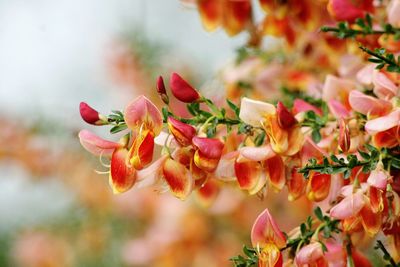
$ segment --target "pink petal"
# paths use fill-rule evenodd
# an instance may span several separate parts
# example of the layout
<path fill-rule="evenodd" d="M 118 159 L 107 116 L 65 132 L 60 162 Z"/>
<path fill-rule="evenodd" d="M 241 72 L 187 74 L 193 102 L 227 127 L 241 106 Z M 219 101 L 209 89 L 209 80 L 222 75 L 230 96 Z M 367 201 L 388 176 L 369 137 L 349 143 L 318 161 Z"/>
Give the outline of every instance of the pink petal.
<path fill-rule="evenodd" d="M 367 181 L 368 184 L 379 189 L 385 190 L 387 185 L 388 179 L 390 176 L 391 175 L 382 170 L 372 170 L 370 174 Z"/>
<path fill-rule="evenodd" d="M 237 151 L 233 151 L 222 156 L 220 160 L 216 170 L 215 169 L 214 175 L 219 179 L 225 181 L 235 181 L 236 179 L 235 171 L 234 167 L 236 159 L 239 154 L 239 152 Z"/>
<path fill-rule="evenodd" d="M 305 112 L 310 110 L 315 112 L 316 114 L 321 115 L 322 115 L 322 111 L 318 108 L 301 99 L 295 99 L 294 101 L 293 108 L 293 112 L 296 114 L 301 112 Z"/>
<path fill-rule="evenodd" d="M 244 97 L 241 102 L 240 112 L 239 117 L 246 123 L 256 127 L 262 127 L 261 122 L 264 121 L 265 115 L 271 114 L 275 114 L 276 113 L 276 109 L 274 105 L 265 102 L 253 100 L 248 98 Z"/>
<path fill-rule="evenodd" d="M 340 98 L 343 94 L 352 90 L 355 89 L 356 84 L 353 81 L 336 77 L 332 75 L 327 75 L 322 91 L 322 99 L 326 101 L 328 101 L 332 99 L 340 99 Z"/>
<path fill-rule="evenodd" d="M 317 260 L 324 256 L 324 255 L 321 244 L 317 242 L 314 242 L 302 247 L 296 255 L 295 261 L 298 266 L 303 266 L 309 264 L 313 265 L 313 264 L 317 262 Z"/>
<path fill-rule="evenodd" d="M 333 207 L 330 211 L 330 216 L 337 219 L 346 219 L 354 216 L 358 214 L 358 213 L 363 207 L 365 203 L 364 200 L 363 191 L 359 191 L 354 194 L 352 194 L 346 197 L 339 203 Z"/>
<path fill-rule="evenodd" d="M 328 101 L 328 106 L 332 114 L 337 118 L 348 118 L 352 115 L 351 114 L 342 103 L 334 99 L 332 99 Z"/>
<path fill-rule="evenodd" d="M 385 116 L 381 117 L 368 121 L 365 125 L 365 130 L 370 134 L 375 134 L 379 132 L 382 132 L 397 126 L 400 125 L 400 109 L 397 109 Z"/>
<path fill-rule="evenodd" d="M 125 121 L 129 128 L 134 131 L 138 131 L 143 124 L 147 129 L 152 130 L 155 136 L 161 132 L 162 126 L 162 117 L 160 112 L 154 104 L 148 99 L 145 96 L 141 95 L 127 105 L 124 112 Z"/>
<path fill-rule="evenodd" d="M 372 84 L 372 79 L 373 73 L 375 69 L 375 65 L 373 64 L 368 64 L 357 73 L 356 77 L 359 82 L 365 85 L 369 85 Z"/>
<path fill-rule="evenodd" d="M 398 88 L 384 73 L 376 71 L 373 76 L 374 92 L 379 98 L 383 98 L 383 99 L 387 98 L 391 98 L 397 95 L 398 91 Z"/>
<path fill-rule="evenodd" d="M 115 149 L 122 147 L 122 144 L 110 141 L 105 140 L 99 137 L 93 133 L 87 130 L 81 130 L 78 135 L 80 140 L 80 142 L 85 149 L 91 153 L 95 155 L 102 155 L 111 156 L 111 155 Z"/>
<path fill-rule="evenodd" d="M 278 227 L 276 223 L 270 214 L 268 209 L 265 209 L 257 218 L 252 228 L 251 233 L 251 237 L 252 245 L 255 247 L 259 246 L 263 247 L 266 243 L 271 243 L 275 244 L 279 248 L 283 248 L 286 244 L 286 239 L 285 237 Z"/>
<path fill-rule="evenodd" d="M 162 170 L 163 165 L 165 161 L 168 157 L 168 155 L 163 155 L 161 157 L 146 168 L 139 171 L 137 171 L 137 183 L 135 187 L 140 188 L 151 186 L 157 183 L 160 177 Z"/>
<path fill-rule="evenodd" d="M 349 102 L 352 109 L 365 115 L 369 114 L 370 115 L 374 116 L 378 116 L 386 114 L 392 109 L 392 105 L 390 101 L 385 100 L 366 95 L 356 90 L 354 90 L 350 92 L 349 97 Z"/>
<path fill-rule="evenodd" d="M 388 22 L 394 26 L 396 27 L 400 27 L 400 0 L 392 0 L 388 6 L 387 9 Z"/>
<path fill-rule="evenodd" d="M 243 147 L 239 149 L 240 155 L 248 160 L 257 161 L 264 161 L 274 156 L 275 154 L 270 145 L 268 144 L 269 145 L 258 147 Z"/>

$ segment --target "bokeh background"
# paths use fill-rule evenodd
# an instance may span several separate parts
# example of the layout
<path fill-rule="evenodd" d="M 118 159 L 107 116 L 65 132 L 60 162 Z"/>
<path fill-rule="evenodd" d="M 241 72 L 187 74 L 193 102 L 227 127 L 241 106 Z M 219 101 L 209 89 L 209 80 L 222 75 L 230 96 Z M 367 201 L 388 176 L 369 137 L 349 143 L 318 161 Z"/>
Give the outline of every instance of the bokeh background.
<path fill-rule="evenodd" d="M 242 244 L 249 244 L 250 227 L 257 215 L 267 206 L 276 210 L 292 210 L 275 215 L 283 230 L 288 230 L 304 217 L 303 210 L 289 205 L 302 205 L 302 201 L 282 207 L 286 195 L 260 200 L 256 197 L 247 197 L 237 190 L 225 188 L 211 208 L 203 208 L 193 196 L 186 202 L 179 201 L 168 194 L 149 189 L 133 190 L 121 195 L 112 195 L 106 176 L 97 174 L 94 170 L 105 170 L 99 162 L 80 147 L 77 134 L 80 129 L 89 127 L 80 120 L 78 106 L 80 101 L 86 101 L 105 114 L 114 109 L 121 109 L 138 94 L 145 94 L 156 101 L 154 83 L 156 75 L 177 71 L 200 87 L 213 80 L 221 68 L 232 59 L 236 48 L 243 44 L 246 36 L 228 37 L 221 31 L 207 33 L 203 30 L 196 10 L 186 7 L 177 0 L 0 0 L 0 266 L 46 267 L 75 266 L 232 266 L 228 259 L 241 251 Z M 107 133 L 98 129 L 99 134 Z"/>

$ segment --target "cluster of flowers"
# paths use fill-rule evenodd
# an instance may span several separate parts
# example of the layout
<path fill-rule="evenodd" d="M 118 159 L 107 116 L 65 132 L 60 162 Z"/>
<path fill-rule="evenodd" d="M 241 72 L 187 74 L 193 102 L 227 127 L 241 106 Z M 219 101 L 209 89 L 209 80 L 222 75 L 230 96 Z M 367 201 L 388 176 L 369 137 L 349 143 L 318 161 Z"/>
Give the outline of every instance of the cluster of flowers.
<path fill-rule="evenodd" d="M 246 258 L 241 256 L 233 258 L 236 266 L 249 266 L 258 262 L 259 266 L 282 266 L 283 262 L 303 266 L 371 266 L 367 259 L 353 247 L 354 235 L 365 234 L 374 238 L 380 232 L 392 239 L 395 250 L 400 251 L 400 59 L 386 52 L 400 52 L 398 37 L 400 33 L 400 1 L 392 0 L 387 10 L 389 24 L 382 30 L 376 30 L 369 14 L 375 11 L 372 1 L 329 0 L 327 9 L 332 17 L 346 22 L 324 30 L 338 33 L 341 38 L 365 36 L 379 34 L 381 42 L 368 43 L 372 49 L 384 44 L 391 49 L 373 51 L 363 46 L 363 50 L 372 56 L 367 64 L 353 65 L 337 75 L 327 75 L 321 85 L 307 84 L 301 94 L 289 91 L 292 97 L 288 103 L 281 102 L 271 103 L 245 97 L 240 98 L 240 106 L 227 99 L 225 105 L 215 103 L 201 94 L 178 74 L 173 73 L 169 80 L 170 91 L 176 99 L 186 104 L 191 116 L 178 117 L 169 103 L 169 96 L 162 76 L 157 81 L 157 91 L 166 106 L 160 110 L 144 96 L 140 96 L 129 104 L 123 112 L 117 111 L 108 116 L 102 115 L 85 103 L 81 103 L 80 110 L 83 120 L 94 125 L 113 125 L 111 132 L 128 131 L 118 142 L 107 141 L 86 130 L 81 131 L 79 135 L 82 145 L 93 154 L 110 157 L 109 181 L 115 193 L 122 193 L 134 186 L 139 187 L 154 185 L 165 188 L 178 198 L 184 200 L 194 191 L 208 206 L 215 198 L 223 184 L 235 185 L 250 195 L 264 196 L 270 187 L 277 192 L 287 188 L 289 201 L 293 201 L 303 196 L 322 207 L 324 211 L 316 210 L 316 219 L 311 218 L 286 236 L 282 233 L 267 209 L 256 220 L 251 234 L 253 249 L 245 249 Z M 246 28 L 251 17 L 251 1 L 218 1 L 196 0 L 206 29 L 212 30 L 221 25 L 232 35 Z M 310 1 L 259 1 L 269 13 L 264 24 L 289 37 L 287 27 L 318 12 L 310 11 L 321 6 Z M 383 245 L 378 241 L 378 246 L 393 266 L 398 266 Z M 161 156 L 154 158 L 155 143 L 161 146 Z M 285 250 L 290 251 L 286 257 L 282 254 Z"/>

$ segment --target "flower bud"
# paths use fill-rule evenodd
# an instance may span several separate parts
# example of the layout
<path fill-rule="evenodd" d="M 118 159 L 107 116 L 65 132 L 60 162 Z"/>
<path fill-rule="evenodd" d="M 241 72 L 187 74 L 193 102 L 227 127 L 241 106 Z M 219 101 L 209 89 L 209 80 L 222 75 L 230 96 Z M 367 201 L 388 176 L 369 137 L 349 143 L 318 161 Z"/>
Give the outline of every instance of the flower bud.
<path fill-rule="evenodd" d="M 193 127 L 187 124 L 173 118 L 174 117 L 169 117 L 168 120 L 168 127 L 170 131 L 175 138 L 178 143 L 182 146 L 187 146 L 191 144 L 192 140 L 196 133 L 196 129 Z"/>
<path fill-rule="evenodd" d="M 168 105 L 169 103 L 169 98 L 166 92 L 166 90 L 163 78 L 161 77 L 163 76 L 159 76 L 157 80 L 157 91 L 163 102 Z"/>
<path fill-rule="evenodd" d="M 180 76 L 176 73 L 173 73 L 171 76 L 170 83 L 170 87 L 173 95 L 179 100 L 186 103 L 191 103 L 196 101 L 200 99 L 200 95 L 196 89 L 195 89 L 189 84 Z"/>
<path fill-rule="evenodd" d="M 96 125 L 103 125 L 107 123 L 107 120 L 97 111 L 91 107 L 86 103 L 85 102 L 81 102 L 79 107 L 80 109 L 80 114 L 83 120 L 89 124 Z"/>
<path fill-rule="evenodd" d="M 295 118 L 291 112 L 284 106 L 282 102 L 279 101 L 277 105 L 277 109 L 278 121 L 279 126 L 284 129 L 288 129 L 290 128 L 297 123 L 296 119 Z"/>
<path fill-rule="evenodd" d="M 340 149 L 344 152 L 347 152 L 350 148 L 351 142 L 350 135 L 350 131 L 348 126 L 345 122 L 343 118 L 340 118 L 339 121 L 339 145 Z"/>

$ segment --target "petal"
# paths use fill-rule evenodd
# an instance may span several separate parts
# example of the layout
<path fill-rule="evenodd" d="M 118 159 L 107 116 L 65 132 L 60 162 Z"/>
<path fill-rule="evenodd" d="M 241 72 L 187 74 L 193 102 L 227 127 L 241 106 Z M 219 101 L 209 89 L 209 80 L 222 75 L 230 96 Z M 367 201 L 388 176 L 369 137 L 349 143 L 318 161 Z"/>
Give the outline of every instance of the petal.
<path fill-rule="evenodd" d="M 248 160 L 255 161 L 264 161 L 276 155 L 275 153 L 272 149 L 270 145 L 265 145 L 267 146 L 254 147 L 246 146 L 248 147 L 243 147 L 239 149 L 240 155 Z"/>
<path fill-rule="evenodd" d="M 288 132 L 288 146 L 287 150 L 283 153 L 283 155 L 288 156 L 293 156 L 293 155 L 298 153 L 301 149 L 304 144 L 305 139 L 300 126 L 298 125 L 296 126 L 291 128 Z"/>
<path fill-rule="evenodd" d="M 372 84 L 372 79 L 373 73 L 375 70 L 375 65 L 373 64 L 368 64 L 358 72 L 356 76 L 358 81 L 363 84 L 365 85 L 369 85 Z"/>
<path fill-rule="evenodd" d="M 203 207 L 209 207 L 213 204 L 219 193 L 220 189 L 220 185 L 217 180 L 213 178 L 209 178 L 206 183 L 204 183 L 197 191 L 197 195 L 196 193 L 197 199 Z"/>
<path fill-rule="evenodd" d="M 390 101 L 385 100 L 366 95 L 356 90 L 354 90 L 350 92 L 349 97 L 349 102 L 352 109 L 365 115 L 379 116 L 387 114 L 392 108 L 392 105 Z"/>
<path fill-rule="evenodd" d="M 265 102 L 253 100 L 248 98 L 244 97 L 241 102 L 240 112 L 239 116 L 241 120 L 250 125 L 256 127 L 260 127 L 262 126 L 261 122 L 264 121 L 265 115 L 271 114 L 275 114 L 276 112 L 274 105 Z"/>
<path fill-rule="evenodd" d="M 233 36 L 237 34 L 243 30 L 246 26 L 251 17 L 251 4 L 250 0 L 243 0 L 239 1 L 225 1 L 225 5 L 223 8 L 223 24 L 224 28 L 228 35 Z"/>
<path fill-rule="evenodd" d="M 78 135 L 80 140 L 81 145 L 88 151 L 93 154 L 96 155 L 107 155 L 111 156 L 111 155 L 115 149 L 120 148 L 123 146 L 122 144 L 110 141 L 105 140 L 99 137 L 93 133 L 87 130 L 81 130 Z"/>
<path fill-rule="evenodd" d="M 284 129 L 288 129 L 295 125 L 297 122 L 297 121 L 291 112 L 284 106 L 282 102 L 279 101 L 277 104 L 277 109 L 276 109 L 278 117 L 278 122 L 280 127 Z"/>
<path fill-rule="evenodd" d="M 207 31 L 212 31 L 216 30 L 221 23 L 222 17 L 222 8 L 221 1 L 209 0 L 198 0 L 197 3 L 201 19 L 203 26 L 206 30 Z"/>
<path fill-rule="evenodd" d="M 276 156 L 266 160 L 265 164 L 266 164 L 267 171 L 269 175 L 270 185 L 277 191 L 281 191 L 284 186 L 286 182 L 285 175 L 285 166 L 283 161 L 281 157 L 280 156 Z"/>
<path fill-rule="evenodd" d="M 340 202 L 333 207 L 330 211 L 330 216 L 334 218 L 343 220 L 357 215 L 363 207 L 365 204 L 364 200 L 363 193 L 362 191 L 359 191 L 354 194 L 352 194 L 346 197 Z"/>
<path fill-rule="evenodd" d="M 400 143 L 400 124 L 399 126 L 391 128 L 391 129 L 381 132 L 380 132 L 373 136 L 373 141 L 374 145 L 378 147 L 382 147 L 391 148 L 399 145 Z"/>
<path fill-rule="evenodd" d="M 165 162 L 163 168 L 163 172 L 164 178 L 168 185 L 173 195 L 178 198 L 182 200 L 186 199 L 190 194 L 194 185 L 194 183 L 191 175 L 187 168 L 182 164 L 168 157 Z"/>
<path fill-rule="evenodd" d="M 153 131 L 154 135 L 157 136 L 161 132 L 162 126 L 162 117 L 160 112 L 154 104 L 148 99 L 145 96 L 141 95 L 128 104 L 124 111 L 124 115 L 125 121 L 129 128 L 135 132 L 139 131 L 140 128 L 144 126 L 144 129 L 148 129 Z"/>
<path fill-rule="evenodd" d="M 236 162 L 234 166 L 235 172 L 239 186 L 243 190 L 253 191 L 252 193 L 257 193 L 266 183 L 266 174 L 260 163 L 253 161 L 248 161 L 246 162 Z M 261 182 L 262 186 L 259 186 Z M 257 192 L 255 189 L 259 189 Z"/>
<path fill-rule="evenodd" d="M 368 178 L 367 182 L 369 185 L 382 190 L 386 190 L 386 188 L 390 174 L 383 170 L 380 170 L 376 169 L 372 171 L 371 172 Z"/>
<path fill-rule="evenodd" d="M 270 143 L 273 150 L 275 152 L 279 154 L 283 154 L 287 151 L 289 147 L 288 132 L 280 128 L 278 123 L 277 116 L 273 115 L 267 115 L 264 121 L 264 128 L 269 138 Z"/>
<path fill-rule="evenodd" d="M 194 161 L 197 166 L 201 169 L 208 172 L 213 172 L 217 167 L 223 151 L 224 145 L 219 139 L 199 137 L 195 136 L 192 140 L 193 145 L 197 148 L 194 157 Z"/>
<path fill-rule="evenodd" d="M 291 173 L 291 175 L 287 182 L 288 190 L 288 199 L 289 201 L 293 201 L 297 199 L 303 195 L 305 191 L 306 184 L 302 174 L 297 172 L 297 168 L 292 168 Z"/>
<path fill-rule="evenodd" d="M 333 116 L 334 116 L 337 118 L 349 118 L 351 115 L 350 111 L 340 102 L 334 99 L 332 99 L 328 101 L 328 105 L 329 109 Z"/>
<path fill-rule="evenodd" d="M 355 19 L 364 17 L 365 11 L 372 12 L 373 8 L 372 0 L 359 1 L 345 0 L 329 0 L 328 7 L 329 14 L 337 21 L 344 21 L 353 22 Z"/>
<path fill-rule="evenodd" d="M 388 22 L 394 26 L 396 27 L 400 27 L 400 0 L 392 0 L 388 6 L 387 9 Z"/>
<path fill-rule="evenodd" d="M 140 135 L 136 137 L 129 152 L 130 162 L 130 163 L 134 168 L 138 170 L 142 169 L 147 165 L 151 163 L 153 159 L 154 145 L 154 136 L 152 132 L 150 131 L 143 131 Z"/>
<path fill-rule="evenodd" d="M 397 126 L 400 125 L 400 109 L 397 109 L 385 116 L 381 117 L 368 121 L 365 125 L 365 130 L 370 134 L 376 134 L 376 133 L 385 131 L 389 129 Z"/>
<path fill-rule="evenodd" d="M 372 186 L 369 189 L 369 197 L 371 206 L 371 210 L 375 213 L 382 212 L 384 208 L 384 203 L 383 199 L 384 195 L 384 191 L 383 191 Z"/>
<path fill-rule="evenodd" d="M 111 159 L 109 182 L 113 190 L 113 193 L 117 194 L 118 193 L 122 193 L 130 189 L 134 184 L 136 180 L 136 170 L 127 164 L 128 150 L 124 148 L 117 148 L 113 153 Z"/>
<path fill-rule="evenodd" d="M 191 103 L 196 101 L 200 99 L 200 95 L 196 89 L 195 89 L 177 73 L 172 73 L 170 80 L 170 86 L 172 94 L 180 101 L 186 103 Z"/>
<path fill-rule="evenodd" d="M 356 85 L 353 81 L 341 78 L 336 77 L 332 75 L 327 75 L 322 91 L 322 99 L 326 101 L 328 101 L 332 99 L 334 99 L 338 100 L 342 102 L 346 101 L 347 99 L 348 92 L 355 89 Z"/>
<path fill-rule="evenodd" d="M 328 196 L 330 188 L 331 180 L 331 176 L 327 174 L 315 173 L 313 173 L 309 179 L 307 186 L 307 198 L 311 201 L 318 202 L 323 200 Z"/>
<path fill-rule="evenodd" d="M 313 111 L 317 114 L 321 116 L 322 116 L 322 110 L 316 107 L 301 99 L 295 99 L 293 105 L 293 110 L 294 114 L 301 113 L 299 112 Z"/>
<path fill-rule="evenodd" d="M 236 179 L 235 171 L 234 167 L 236 159 L 238 155 L 238 151 L 233 151 L 222 156 L 217 167 L 217 168 L 214 173 L 215 177 L 223 181 L 235 181 Z"/>
<path fill-rule="evenodd" d="M 366 203 L 362 209 L 361 209 L 360 213 L 362 220 L 362 224 L 364 229 L 369 236 L 373 236 L 377 234 L 380 231 L 382 223 L 382 214 L 380 213 L 375 213 L 372 211 L 370 203 Z"/>
<path fill-rule="evenodd" d="M 168 120 L 168 127 L 170 131 L 181 146 L 187 146 L 191 144 L 192 140 L 196 133 L 196 129 L 192 126 L 175 119 L 173 117 L 169 117 Z"/>
<path fill-rule="evenodd" d="M 263 247 L 269 243 L 275 244 L 279 250 L 280 249 L 286 246 L 286 239 L 269 212 L 266 208 L 257 218 L 254 223 L 251 232 L 251 241 L 254 248 L 258 246 Z"/>
<path fill-rule="evenodd" d="M 135 187 L 137 188 L 141 188 L 148 187 L 154 185 L 158 182 L 161 175 L 162 169 L 165 161 L 168 157 L 168 155 L 163 155 L 161 157 L 146 168 L 141 170 L 137 171 L 137 182 Z"/>
<path fill-rule="evenodd" d="M 374 93 L 380 98 L 389 98 L 389 99 L 397 95 L 399 89 L 385 74 L 381 72 L 375 71 L 373 75 Z"/>
<path fill-rule="evenodd" d="M 313 266 L 318 260 L 324 257 L 324 255 L 321 244 L 319 242 L 315 242 L 304 246 L 300 249 L 296 255 L 295 260 L 296 264 L 299 266 L 303 266 L 309 264 Z"/>

